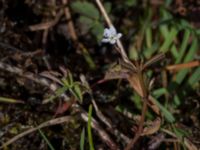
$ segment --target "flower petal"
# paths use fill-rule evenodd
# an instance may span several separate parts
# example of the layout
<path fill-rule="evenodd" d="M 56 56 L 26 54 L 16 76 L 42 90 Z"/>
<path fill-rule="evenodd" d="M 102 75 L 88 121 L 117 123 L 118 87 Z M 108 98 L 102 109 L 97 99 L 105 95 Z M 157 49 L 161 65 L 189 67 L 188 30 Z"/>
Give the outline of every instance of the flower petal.
<path fill-rule="evenodd" d="M 112 25 L 109 29 L 112 36 L 116 35 L 117 34 L 116 30 Z"/>
<path fill-rule="evenodd" d="M 106 38 L 103 38 L 102 41 L 103 43 L 107 43 L 110 42 L 110 39 Z"/>
<path fill-rule="evenodd" d="M 121 38 L 122 36 L 122 34 L 120 33 L 117 34 L 117 39 Z"/>
<path fill-rule="evenodd" d="M 115 44 L 116 42 L 116 38 L 115 40 L 114 38 L 110 40 L 110 44 Z"/>
<path fill-rule="evenodd" d="M 107 28 L 104 29 L 104 35 L 103 33 L 104 37 L 109 37 L 110 35 L 111 34 L 109 29 Z"/>

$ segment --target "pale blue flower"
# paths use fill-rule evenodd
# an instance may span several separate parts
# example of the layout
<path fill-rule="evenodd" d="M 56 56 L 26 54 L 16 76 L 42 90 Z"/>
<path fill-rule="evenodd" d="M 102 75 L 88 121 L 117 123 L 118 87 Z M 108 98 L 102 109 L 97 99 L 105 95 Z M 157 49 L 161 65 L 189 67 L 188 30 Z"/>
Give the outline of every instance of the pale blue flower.
<path fill-rule="evenodd" d="M 121 33 L 117 33 L 116 29 L 113 27 L 109 27 L 111 28 L 105 28 L 104 31 L 102 42 L 106 43 L 115 44 L 117 41 L 122 35 Z"/>

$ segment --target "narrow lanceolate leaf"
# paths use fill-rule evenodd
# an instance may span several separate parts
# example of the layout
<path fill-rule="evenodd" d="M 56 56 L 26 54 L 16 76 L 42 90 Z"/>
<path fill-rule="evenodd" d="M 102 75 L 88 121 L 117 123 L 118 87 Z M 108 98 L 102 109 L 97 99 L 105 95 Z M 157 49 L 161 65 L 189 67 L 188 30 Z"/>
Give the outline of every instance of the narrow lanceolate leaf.
<path fill-rule="evenodd" d="M 176 64 L 181 62 L 181 60 L 183 57 L 185 53 L 187 45 L 188 45 L 188 41 L 190 36 L 190 31 L 188 30 L 186 30 L 184 34 L 183 40 L 180 48 L 178 57 L 175 63 L 176 63 Z"/>
<path fill-rule="evenodd" d="M 160 52 L 164 52 L 164 53 L 168 51 L 170 46 L 173 42 L 173 41 L 175 38 L 178 32 L 176 28 L 172 28 L 170 32 L 162 45 L 160 49 Z"/>
<path fill-rule="evenodd" d="M 40 134 L 47 144 L 49 146 L 50 150 L 55 150 L 55 149 L 48 139 L 46 135 L 45 135 L 41 129 L 38 129 Z"/>
<path fill-rule="evenodd" d="M 157 89 L 153 91 L 153 95 L 157 98 L 158 98 L 163 95 L 169 92 L 167 90 L 166 88 L 160 88 L 158 89 Z"/>
<path fill-rule="evenodd" d="M 91 129 L 92 115 L 92 105 L 89 106 L 88 119 L 87 131 L 88 133 L 88 138 L 90 149 L 90 150 L 94 150 L 94 147 L 92 133 Z"/>
<path fill-rule="evenodd" d="M 85 138 L 85 129 L 84 127 L 81 133 L 80 144 L 80 150 L 84 150 Z"/>
<path fill-rule="evenodd" d="M 171 112 L 168 111 L 163 105 L 153 98 L 152 99 L 157 105 L 160 109 L 163 114 L 168 122 L 172 122 L 171 123 L 175 121 L 175 119 Z"/>
<path fill-rule="evenodd" d="M 146 33 L 146 44 L 148 48 L 151 48 L 152 46 L 152 30 L 149 26 L 146 30 L 145 35 Z"/>
<path fill-rule="evenodd" d="M 24 102 L 20 100 L 18 100 L 11 98 L 4 97 L 0 97 L 0 104 L 1 102 L 6 103 L 14 103 L 12 104 L 16 103 L 20 103 L 23 104 Z"/>
<path fill-rule="evenodd" d="M 84 15 L 93 19 L 99 19 L 99 12 L 98 10 L 92 3 L 84 1 L 82 2 L 78 1 L 73 3 L 72 4 L 71 6 L 73 10 L 81 14 L 82 15 Z"/>
<path fill-rule="evenodd" d="M 174 58 L 177 59 L 179 56 L 179 54 L 175 45 L 174 43 L 171 48 L 171 52 Z"/>
<path fill-rule="evenodd" d="M 69 88 L 65 86 L 63 87 L 62 87 L 56 90 L 55 95 L 50 96 L 46 101 L 45 99 L 45 102 L 49 102 L 54 100 L 55 99 L 60 96 L 69 89 Z"/>
<path fill-rule="evenodd" d="M 75 84 L 74 87 L 74 93 L 77 99 L 78 99 L 81 103 L 83 98 L 82 93 L 80 87 L 78 84 Z"/>
<path fill-rule="evenodd" d="M 192 43 L 192 44 L 187 54 L 184 59 L 184 61 L 185 63 L 191 61 L 194 57 L 194 55 L 196 51 L 198 46 L 197 39 L 195 39 Z M 177 75 L 176 78 L 176 82 L 179 84 L 183 83 L 182 82 L 185 78 L 189 70 L 187 69 L 183 69 L 185 70 L 181 70 Z"/>
<path fill-rule="evenodd" d="M 191 76 L 188 81 L 189 85 L 193 86 L 195 83 L 199 83 L 200 79 L 200 67 L 196 69 Z"/>

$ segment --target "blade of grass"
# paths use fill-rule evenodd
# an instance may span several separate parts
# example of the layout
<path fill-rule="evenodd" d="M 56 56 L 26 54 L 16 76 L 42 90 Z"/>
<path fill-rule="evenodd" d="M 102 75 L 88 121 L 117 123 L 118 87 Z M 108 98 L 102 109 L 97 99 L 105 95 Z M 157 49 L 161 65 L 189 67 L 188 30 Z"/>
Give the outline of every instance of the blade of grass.
<path fill-rule="evenodd" d="M 198 39 L 196 38 L 194 38 L 191 46 L 188 52 L 188 53 L 184 59 L 184 63 L 188 62 L 194 59 L 194 55 L 196 51 L 198 48 Z"/>
<path fill-rule="evenodd" d="M 84 150 L 85 140 L 85 128 L 83 128 L 81 133 L 80 144 L 80 150 Z"/>
<path fill-rule="evenodd" d="M 94 150 L 93 138 L 92 137 L 91 127 L 92 113 L 92 105 L 89 106 L 88 119 L 87 131 L 88 133 L 88 138 L 90 149 L 90 150 Z"/>
<path fill-rule="evenodd" d="M 171 112 L 170 112 L 159 102 L 154 98 L 152 96 L 152 99 L 160 109 L 162 112 L 167 121 L 171 123 L 175 121 L 175 119 Z"/>
<path fill-rule="evenodd" d="M 96 67 L 95 63 L 94 62 L 87 49 L 84 47 L 83 50 L 83 54 L 84 58 L 88 64 L 90 68 L 91 69 L 95 69 Z"/>
<path fill-rule="evenodd" d="M 196 69 L 191 76 L 188 81 L 189 85 L 193 86 L 195 83 L 199 83 L 200 77 L 200 67 Z"/>
<path fill-rule="evenodd" d="M 146 44 L 148 49 L 149 47 L 149 50 L 152 46 L 152 30 L 150 26 L 146 29 L 145 35 L 146 39 Z"/>
<path fill-rule="evenodd" d="M 198 46 L 197 39 L 196 39 L 194 40 L 193 40 L 192 44 L 187 54 L 184 59 L 184 61 L 185 63 L 190 61 L 193 60 L 195 52 L 196 52 Z M 181 84 L 184 79 L 186 76 L 189 70 L 190 69 L 186 69 L 182 70 L 177 74 L 176 79 L 176 83 Z"/>
<path fill-rule="evenodd" d="M 177 49 L 174 43 L 171 48 L 171 52 L 174 58 L 177 59 L 179 56 L 179 52 L 178 54 Z"/>
<path fill-rule="evenodd" d="M 176 62 L 176 64 L 181 62 L 181 60 L 183 57 L 185 53 L 186 47 L 187 49 L 188 41 L 190 36 L 190 32 L 187 28 L 184 33 L 184 35 L 182 43 L 180 49 L 178 57 L 179 55 L 178 59 L 177 57 L 175 64 Z"/>
<path fill-rule="evenodd" d="M 178 32 L 178 31 L 175 27 L 171 27 L 173 28 L 170 30 L 170 32 L 162 45 L 160 49 L 160 52 L 167 52 L 168 51 L 170 46 L 172 43 Z"/>
<path fill-rule="evenodd" d="M 16 104 L 14 103 L 19 103 L 23 104 L 25 102 L 11 98 L 4 97 L 0 97 L 0 102 L 7 103 L 11 103 Z"/>
<path fill-rule="evenodd" d="M 47 144 L 49 146 L 50 150 L 55 150 L 55 149 L 46 136 L 41 129 L 38 129 L 38 130 L 40 134 Z"/>
<path fill-rule="evenodd" d="M 163 39 L 167 39 L 169 32 L 167 25 L 160 25 L 160 29 L 161 35 L 165 38 Z"/>
<path fill-rule="evenodd" d="M 153 55 L 158 49 L 159 45 L 156 41 L 155 44 L 154 42 L 150 48 L 144 48 L 144 53 L 143 51 L 145 58 L 147 58 L 148 59 L 152 57 L 152 53 Z"/>
<path fill-rule="evenodd" d="M 167 93 L 168 93 L 167 89 L 165 88 L 161 88 L 157 89 L 153 91 L 153 95 L 157 98 L 158 98 Z"/>

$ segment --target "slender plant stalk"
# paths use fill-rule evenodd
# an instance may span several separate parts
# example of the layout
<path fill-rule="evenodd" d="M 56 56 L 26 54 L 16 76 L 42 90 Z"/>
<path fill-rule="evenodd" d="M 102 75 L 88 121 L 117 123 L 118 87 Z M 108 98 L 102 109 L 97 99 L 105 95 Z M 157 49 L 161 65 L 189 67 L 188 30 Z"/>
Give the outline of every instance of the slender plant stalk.
<path fill-rule="evenodd" d="M 130 150 L 132 148 L 139 138 L 143 130 L 143 127 L 145 119 L 145 115 L 147 111 L 148 106 L 147 108 L 148 95 L 147 88 L 146 88 L 143 76 L 142 70 L 140 70 L 140 67 L 137 73 L 137 74 L 140 84 L 142 91 L 142 95 L 139 95 L 142 97 L 143 101 L 143 105 L 142 109 L 141 118 L 139 124 L 138 130 L 135 136 L 130 142 L 125 149 L 126 150 Z"/>
<path fill-rule="evenodd" d="M 99 8 L 102 14 L 105 19 L 105 20 L 109 27 L 113 27 L 112 26 L 114 27 L 111 20 L 110 19 L 103 5 L 100 0 L 95 0 L 97 5 Z M 126 62 L 130 62 L 128 58 L 124 48 L 120 40 L 118 38 L 117 43 L 118 48 L 119 46 L 120 54 L 121 54 L 124 61 Z"/>
<path fill-rule="evenodd" d="M 138 131 L 135 136 L 130 142 L 125 149 L 126 150 L 131 150 L 129 149 L 133 148 L 134 145 L 140 137 L 141 134 L 143 130 L 143 127 L 145 119 L 145 115 L 147 111 L 147 102 L 145 98 L 144 100 L 142 110 L 141 118 L 140 121 Z"/>
<path fill-rule="evenodd" d="M 140 96 L 142 97 L 143 101 L 142 113 L 141 114 L 141 119 L 140 119 L 138 131 L 135 136 L 130 142 L 125 149 L 126 150 L 130 150 L 134 145 L 139 138 L 143 130 L 143 127 L 145 119 L 145 115 L 147 111 L 148 96 L 148 92 L 144 82 L 143 73 L 143 69 L 138 65 L 134 66 L 136 65 L 132 63 L 131 62 L 128 58 L 123 46 L 120 40 L 117 40 L 117 44 L 116 49 L 121 55 L 124 61 L 125 62 L 131 65 L 132 68 L 137 71 L 136 75 L 139 80 L 139 83 L 142 91 Z M 101 12 L 105 19 L 105 20 L 109 27 L 113 26 L 113 25 L 105 10 L 105 9 L 100 0 L 95 0 Z"/>
<path fill-rule="evenodd" d="M 88 119 L 88 124 L 87 128 L 88 132 L 88 138 L 90 149 L 90 150 L 94 150 L 94 147 L 92 135 L 91 127 L 92 113 L 92 104 L 91 106 L 90 104 L 89 109 L 88 116 L 89 114 Z"/>

